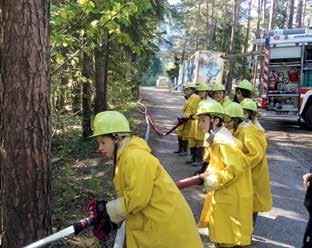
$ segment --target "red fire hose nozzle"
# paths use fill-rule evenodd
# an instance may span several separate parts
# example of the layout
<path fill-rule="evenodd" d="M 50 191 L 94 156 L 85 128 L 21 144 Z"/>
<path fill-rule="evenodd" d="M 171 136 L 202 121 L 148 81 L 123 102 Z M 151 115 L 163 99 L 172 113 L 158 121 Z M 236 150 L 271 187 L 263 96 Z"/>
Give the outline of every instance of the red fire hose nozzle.
<path fill-rule="evenodd" d="M 208 176 L 209 174 L 206 172 L 195 176 L 183 179 L 176 182 L 177 187 L 180 189 L 182 189 L 190 187 L 195 185 L 199 185 L 203 182 L 204 178 Z"/>

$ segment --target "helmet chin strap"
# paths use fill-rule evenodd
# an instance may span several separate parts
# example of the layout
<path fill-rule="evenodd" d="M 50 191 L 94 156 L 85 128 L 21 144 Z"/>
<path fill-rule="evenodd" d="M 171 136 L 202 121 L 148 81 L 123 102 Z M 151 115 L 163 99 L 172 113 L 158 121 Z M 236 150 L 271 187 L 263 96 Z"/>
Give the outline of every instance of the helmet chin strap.
<path fill-rule="evenodd" d="M 113 179 L 115 175 L 115 174 L 117 159 L 118 143 L 116 142 L 119 136 L 117 134 L 113 134 L 113 138 L 115 142 L 114 146 L 113 163 Z"/>
<path fill-rule="evenodd" d="M 211 116 L 210 124 L 209 129 L 209 134 L 210 134 L 207 140 L 210 144 L 212 144 L 214 139 L 215 133 L 216 133 L 215 130 L 216 132 L 219 128 L 214 129 L 214 122 L 215 118 Z"/>
<path fill-rule="evenodd" d="M 115 175 L 115 174 L 117 159 L 118 144 L 116 142 L 114 145 L 114 151 L 113 166 L 113 179 Z"/>
<path fill-rule="evenodd" d="M 213 131 L 214 119 L 215 121 L 214 117 L 211 117 L 209 129 L 209 133 L 212 133 Z"/>

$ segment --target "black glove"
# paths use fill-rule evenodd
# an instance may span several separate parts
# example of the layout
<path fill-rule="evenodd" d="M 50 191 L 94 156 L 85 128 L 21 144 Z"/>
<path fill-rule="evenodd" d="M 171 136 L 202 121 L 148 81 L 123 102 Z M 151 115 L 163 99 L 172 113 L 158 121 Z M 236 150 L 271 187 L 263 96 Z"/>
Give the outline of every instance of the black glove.
<path fill-rule="evenodd" d="M 188 121 L 190 119 L 186 117 L 178 117 L 177 120 L 178 118 L 178 122 L 180 125 Z"/>

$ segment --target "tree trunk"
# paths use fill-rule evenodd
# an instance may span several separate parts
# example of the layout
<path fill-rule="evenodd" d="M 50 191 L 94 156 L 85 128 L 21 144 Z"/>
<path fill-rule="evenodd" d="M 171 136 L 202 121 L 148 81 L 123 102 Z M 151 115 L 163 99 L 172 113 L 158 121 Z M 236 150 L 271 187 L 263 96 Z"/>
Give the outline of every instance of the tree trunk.
<path fill-rule="evenodd" d="M 271 0 L 270 16 L 268 30 L 273 29 L 275 25 L 275 13 L 277 0 Z"/>
<path fill-rule="evenodd" d="M 206 0 L 206 50 L 210 49 L 209 48 L 209 33 L 210 35 L 209 30 L 209 0 Z"/>
<path fill-rule="evenodd" d="M 10 0 L 0 2 L 0 101 L 0 148 L 1 215 L 0 238 L 1 247 L 22 247 L 48 235 L 51 230 L 50 201 L 51 192 L 50 181 L 50 127 L 49 84 L 50 77 L 49 52 L 49 1 Z"/>
<path fill-rule="evenodd" d="M 91 127 L 91 98 L 92 92 L 91 88 L 92 74 L 92 57 L 84 51 L 83 56 L 83 66 L 82 75 L 87 79 L 83 81 L 82 88 L 82 124 L 83 138 L 85 139 L 90 136 L 92 132 Z"/>
<path fill-rule="evenodd" d="M 73 96 L 72 101 L 72 112 L 75 113 L 79 112 L 81 109 L 81 97 L 82 99 L 81 92 L 82 94 L 81 86 L 81 82 L 80 80 L 76 80 L 73 85 L 72 92 Z"/>
<path fill-rule="evenodd" d="M 215 9 L 215 2 L 216 1 L 212 0 L 211 10 L 211 14 L 210 29 L 209 46 L 209 48 L 212 48 L 213 46 L 213 44 L 215 25 L 216 24 L 214 15 Z"/>
<path fill-rule="evenodd" d="M 199 50 L 198 49 L 199 41 L 200 25 L 200 21 L 201 9 L 201 4 L 199 0 L 198 2 L 198 9 L 196 21 L 196 25 L 195 29 L 196 27 L 195 42 L 195 51 Z"/>
<path fill-rule="evenodd" d="M 260 32 L 261 16 L 264 24 L 265 12 L 266 0 L 264 3 L 263 0 L 258 0 L 258 11 L 257 22 L 256 35 L 256 39 L 260 38 Z M 252 81 L 254 84 L 257 76 L 258 56 L 256 55 L 254 55 L 253 60 L 253 61 L 252 73 L 253 77 Z M 254 53 L 257 49 L 257 46 L 255 45 L 253 45 L 253 51 Z"/>
<path fill-rule="evenodd" d="M 264 30 L 265 30 L 267 26 L 265 25 L 267 17 L 267 0 L 261 0 L 262 17 L 262 25 L 264 26 L 262 26 Z"/>
<path fill-rule="evenodd" d="M 294 8 L 294 0 L 288 0 L 287 5 L 286 21 L 285 26 L 286 28 L 291 29 L 293 24 L 293 20 Z"/>
<path fill-rule="evenodd" d="M 247 53 L 248 49 L 249 36 L 250 32 L 251 13 L 251 10 L 252 0 L 247 0 L 249 1 L 248 4 L 248 18 L 247 27 L 246 36 L 244 44 L 244 53 Z M 247 75 L 247 57 L 244 57 L 244 71 L 243 73 L 245 79 Z"/>
<path fill-rule="evenodd" d="M 99 47 L 95 48 L 94 54 L 95 58 L 95 113 L 99 113 L 99 112 L 107 110 L 107 86 L 108 74 L 109 52 L 109 37 L 107 32 L 106 34 L 101 47 Z"/>
<path fill-rule="evenodd" d="M 303 15 L 303 0 L 298 0 L 297 10 L 296 23 L 298 28 L 304 27 L 303 26 L 302 21 L 303 17 L 302 19 Z"/>
<path fill-rule="evenodd" d="M 303 0 L 303 11 L 302 22 L 302 26 L 305 26 L 306 25 L 305 20 L 306 14 L 306 10 L 307 0 Z"/>
<path fill-rule="evenodd" d="M 60 76 L 59 74 L 58 86 L 56 102 L 56 109 L 59 113 L 63 113 L 65 109 L 65 91 L 67 82 L 66 77 L 62 75 L 62 71 L 59 71 Z"/>
<path fill-rule="evenodd" d="M 239 16 L 240 1 L 238 0 L 234 0 L 234 2 L 232 12 L 233 25 L 232 28 L 230 46 L 229 55 L 233 54 L 235 49 L 235 44 L 236 34 Z M 233 75 L 232 77 L 233 70 L 234 58 L 230 57 L 229 62 L 228 72 L 227 77 L 226 88 L 227 92 L 230 92 L 232 89 L 232 83 Z"/>
<path fill-rule="evenodd" d="M 227 22 L 227 8 L 228 0 L 224 0 L 224 9 L 223 16 L 224 20 L 223 25 L 222 42 L 222 51 L 224 51 L 225 53 L 226 48 L 226 44 L 225 40 L 226 42 L 225 36 L 226 38 Z"/>
<path fill-rule="evenodd" d="M 264 16 L 262 16 L 263 11 L 264 13 L 264 8 L 262 8 L 263 0 L 258 0 L 258 12 L 257 10 L 258 14 L 257 19 L 256 34 L 256 39 L 260 38 L 260 29 L 261 21 L 261 17 L 264 18 Z M 253 51 L 255 51 L 255 44 L 253 47 Z M 250 13 L 249 11 L 249 15 L 250 17 Z"/>
<path fill-rule="evenodd" d="M 215 18 L 213 24 L 211 38 L 210 47 L 213 48 L 214 48 L 216 39 L 217 23 L 217 18 Z"/>

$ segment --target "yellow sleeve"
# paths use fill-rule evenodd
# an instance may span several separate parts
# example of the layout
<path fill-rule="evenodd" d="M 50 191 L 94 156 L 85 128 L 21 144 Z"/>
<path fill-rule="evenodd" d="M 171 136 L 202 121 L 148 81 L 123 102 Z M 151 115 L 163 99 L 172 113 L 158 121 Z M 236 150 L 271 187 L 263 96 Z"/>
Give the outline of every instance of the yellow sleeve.
<path fill-rule="evenodd" d="M 185 117 L 189 117 L 192 113 L 193 115 L 193 102 L 192 97 L 191 97 L 187 100 L 186 105 L 184 109 L 184 113 Z"/>
<path fill-rule="evenodd" d="M 126 160 L 123 174 L 125 185 L 123 194 L 124 202 L 124 207 L 126 211 L 126 214 L 133 214 L 138 212 L 145 208 L 148 204 L 150 200 L 153 190 L 154 185 L 153 182 L 157 175 L 158 161 L 155 157 L 148 153 L 137 150 L 136 152 L 132 152 Z"/>
<path fill-rule="evenodd" d="M 255 133 L 247 132 L 246 131 L 242 141 L 243 143 L 244 148 L 243 150 L 245 155 L 244 158 L 248 165 L 252 168 L 253 168 L 260 164 L 259 162 L 262 160 L 265 154 L 265 152 L 263 149 L 263 148 L 259 142 L 258 138 L 256 137 Z"/>
<path fill-rule="evenodd" d="M 228 185 L 232 183 L 243 174 L 244 170 L 243 171 L 242 156 L 242 152 L 238 149 L 235 148 L 228 145 L 220 145 L 220 154 L 222 157 L 224 165 L 224 169 L 218 170 L 215 171 L 214 174 L 216 178 L 216 182 L 215 187 L 216 189 L 221 188 Z"/>
<path fill-rule="evenodd" d="M 194 94 L 187 100 L 186 105 L 184 110 L 184 114 L 187 118 L 188 117 L 191 115 L 197 114 L 196 113 L 200 99 L 198 95 Z"/>

